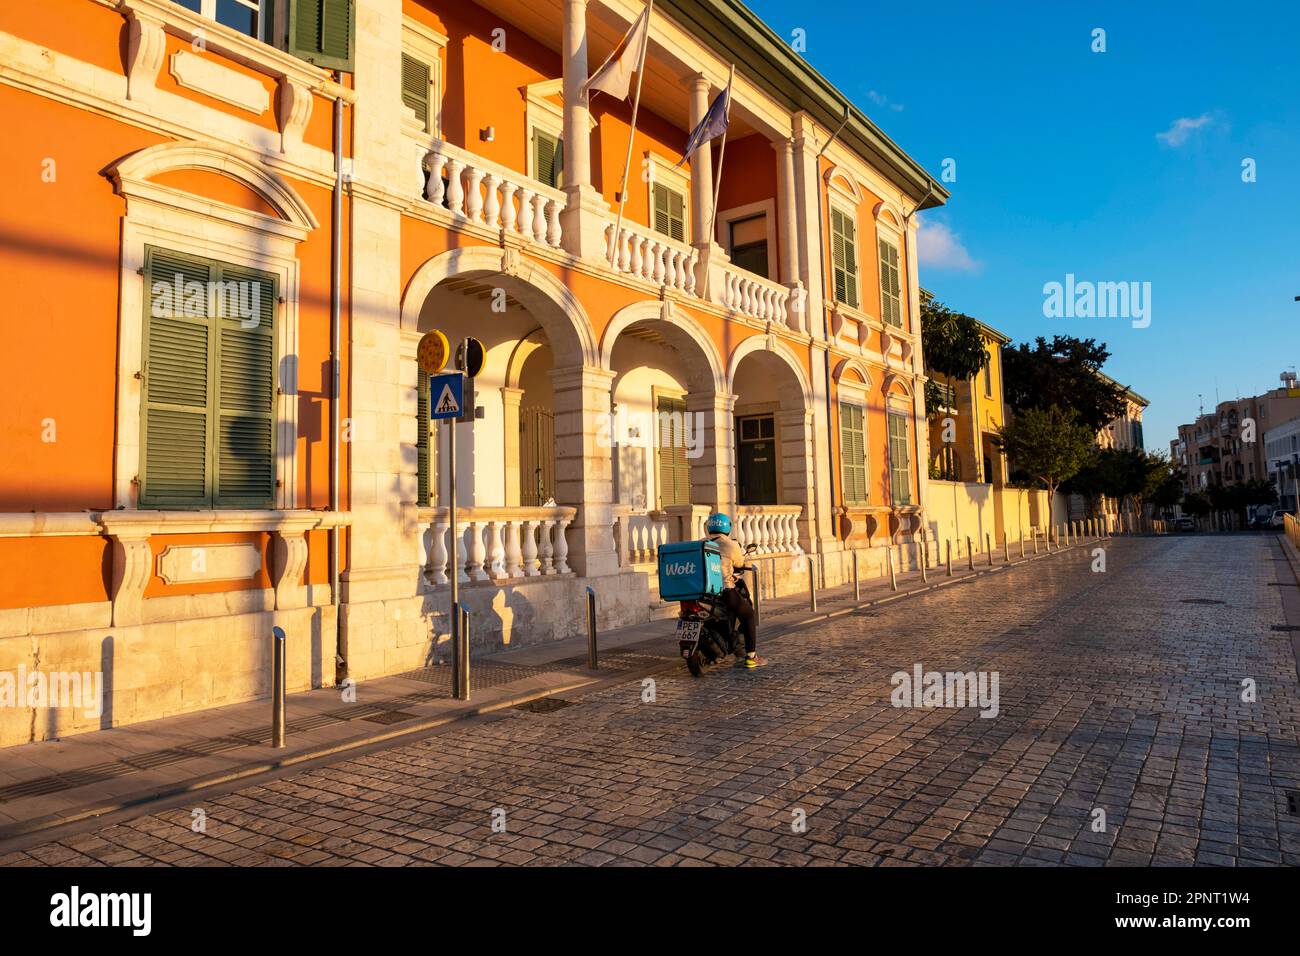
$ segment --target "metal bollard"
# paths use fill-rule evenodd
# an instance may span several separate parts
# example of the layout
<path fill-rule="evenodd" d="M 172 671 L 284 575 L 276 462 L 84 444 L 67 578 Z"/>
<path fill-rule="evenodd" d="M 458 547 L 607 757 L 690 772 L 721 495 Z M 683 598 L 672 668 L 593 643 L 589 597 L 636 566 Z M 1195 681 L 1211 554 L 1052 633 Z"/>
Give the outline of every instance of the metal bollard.
<path fill-rule="evenodd" d="M 1009 535 L 1004 532 L 1004 549 L 1005 563 L 1009 564 L 1011 561 Z"/>
<path fill-rule="evenodd" d="M 985 538 L 988 566 L 992 567 L 994 563 L 992 545 L 990 535 L 987 531 L 985 534 Z"/>
<path fill-rule="evenodd" d="M 587 622 L 588 640 L 587 663 L 588 669 L 594 670 L 598 669 L 597 646 L 596 593 L 589 585 L 586 589 L 587 593 Z"/>
<path fill-rule="evenodd" d="M 973 571 L 974 567 L 973 558 L 973 548 L 970 536 L 966 536 L 967 547 L 968 569 Z"/>
<path fill-rule="evenodd" d="M 817 602 L 815 573 L 812 555 L 807 555 L 810 612 L 817 613 Z"/>
<path fill-rule="evenodd" d="M 853 549 L 852 554 L 853 575 L 854 597 L 855 602 L 860 602 L 861 598 L 860 589 L 859 560 L 859 554 L 858 549 Z"/>
<path fill-rule="evenodd" d="M 1034 555 L 1039 555 L 1038 533 L 1036 528 L 1031 530 L 1033 542 L 1033 551 Z"/>
<path fill-rule="evenodd" d="M 282 749 L 285 745 L 286 687 L 287 676 L 286 671 L 286 633 L 280 626 L 274 626 L 272 630 L 272 724 L 271 747 Z"/>
<path fill-rule="evenodd" d="M 453 637 L 453 696 L 459 700 L 470 700 L 470 675 L 469 656 L 471 621 L 470 612 L 462 606 L 459 609 L 459 619 L 456 633 Z"/>
<path fill-rule="evenodd" d="M 953 575 L 952 559 L 952 543 L 951 539 L 947 539 L 946 544 L 946 550 L 947 576 L 950 577 Z"/>
<path fill-rule="evenodd" d="M 755 618 L 756 629 L 761 621 L 761 595 L 760 574 L 757 561 L 751 567 L 753 578 L 753 587 L 752 600 Z"/>
<path fill-rule="evenodd" d="M 921 537 L 922 559 L 920 563 L 921 582 L 926 584 L 928 573 L 928 543 L 925 530 L 922 528 Z"/>
<path fill-rule="evenodd" d="M 1022 527 L 1019 532 L 1019 536 L 1020 558 L 1023 560 L 1026 556 L 1025 537 Z"/>
<path fill-rule="evenodd" d="M 898 591 L 896 574 L 892 557 L 893 544 L 887 548 L 886 555 L 886 562 L 890 578 L 891 590 Z"/>

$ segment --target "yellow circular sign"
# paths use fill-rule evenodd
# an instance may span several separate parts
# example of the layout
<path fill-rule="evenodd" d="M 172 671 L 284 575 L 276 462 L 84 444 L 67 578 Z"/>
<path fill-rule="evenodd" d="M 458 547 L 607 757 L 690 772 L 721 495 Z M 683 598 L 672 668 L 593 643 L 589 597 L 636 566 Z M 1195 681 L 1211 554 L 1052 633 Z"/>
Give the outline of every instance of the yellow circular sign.
<path fill-rule="evenodd" d="M 428 374 L 437 374 L 445 368 L 450 355 L 449 343 L 445 335 L 437 330 L 431 330 L 423 335 L 417 346 L 417 362 L 421 370 Z"/>

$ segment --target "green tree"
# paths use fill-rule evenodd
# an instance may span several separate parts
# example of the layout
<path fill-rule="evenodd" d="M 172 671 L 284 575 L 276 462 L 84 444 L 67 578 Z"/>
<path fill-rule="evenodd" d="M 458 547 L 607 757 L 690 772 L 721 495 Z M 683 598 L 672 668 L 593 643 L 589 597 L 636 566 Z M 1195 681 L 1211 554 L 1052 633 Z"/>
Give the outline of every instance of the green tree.
<path fill-rule="evenodd" d="M 1011 422 L 999 429 L 995 442 L 1021 470 L 1040 482 L 1049 493 L 1049 515 L 1060 484 L 1076 474 L 1090 459 L 1094 452 L 1094 430 L 1079 422 L 1073 411 L 1054 405 L 1045 408 L 1031 408 L 1018 412 Z"/>
<path fill-rule="evenodd" d="M 1125 388 L 1110 381 L 1099 374 L 1110 354 L 1104 343 L 1099 344 L 1093 339 L 1080 339 L 1069 336 L 1054 336 L 1050 343 L 1043 337 L 1038 337 L 1032 350 L 1028 344 L 1004 347 L 1002 357 L 1004 396 L 1009 406 L 1016 411 L 1054 406 L 1074 412 L 1078 422 L 1090 428 L 1094 435 L 1125 410 Z"/>
<path fill-rule="evenodd" d="M 1203 517 L 1211 512 L 1211 504 L 1205 495 L 1193 492 L 1185 495 L 1182 500 L 1181 506 L 1183 511 L 1194 517 Z"/>
<path fill-rule="evenodd" d="M 981 371 L 988 360 L 978 322 L 970 316 L 952 310 L 937 300 L 931 299 L 923 303 L 921 312 L 922 346 L 928 378 L 925 391 L 927 416 L 933 419 L 944 404 L 935 375 L 942 375 L 950 391 L 954 382 L 967 380 Z"/>

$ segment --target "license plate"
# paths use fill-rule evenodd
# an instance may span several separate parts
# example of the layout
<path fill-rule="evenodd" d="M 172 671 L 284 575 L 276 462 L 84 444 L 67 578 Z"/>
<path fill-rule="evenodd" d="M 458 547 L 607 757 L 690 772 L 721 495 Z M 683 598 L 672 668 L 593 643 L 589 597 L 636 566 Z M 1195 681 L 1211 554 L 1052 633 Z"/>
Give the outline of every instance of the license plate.
<path fill-rule="evenodd" d="M 693 649 L 699 640 L 702 626 L 702 621 L 683 621 L 679 620 L 677 627 L 677 636 L 683 649 Z"/>

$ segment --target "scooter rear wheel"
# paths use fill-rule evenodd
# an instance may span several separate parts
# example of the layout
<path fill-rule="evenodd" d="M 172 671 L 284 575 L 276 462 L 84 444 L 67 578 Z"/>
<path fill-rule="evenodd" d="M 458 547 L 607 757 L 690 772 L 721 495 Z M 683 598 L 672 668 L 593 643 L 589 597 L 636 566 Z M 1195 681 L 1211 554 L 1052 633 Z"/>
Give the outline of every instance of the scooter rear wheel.
<path fill-rule="evenodd" d="M 701 661 L 701 655 L 698 649 L 688 656 L 686 660 L 687 665 L 690 672 L 693 677 L 700 677 L 703 669 Z"/>

